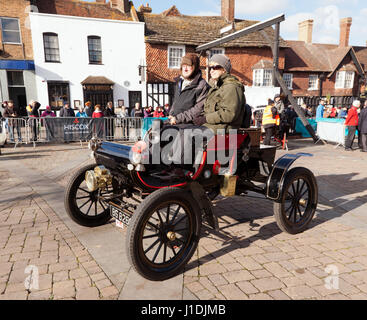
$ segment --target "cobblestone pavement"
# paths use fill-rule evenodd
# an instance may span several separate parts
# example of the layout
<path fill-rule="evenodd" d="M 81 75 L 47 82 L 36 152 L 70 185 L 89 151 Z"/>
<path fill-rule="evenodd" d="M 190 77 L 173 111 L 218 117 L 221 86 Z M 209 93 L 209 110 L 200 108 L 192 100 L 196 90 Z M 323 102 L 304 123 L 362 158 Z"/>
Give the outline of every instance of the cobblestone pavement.
<path fill-rule="evenodd" d="M 220 232 L 214 232 L 204 227 L 197 252 L 186 267 L 180 281 L 166 282 L 163 288 L 177 287 L 169 299 L 273 299 L 277 300 L 298 299 L 367 299 L 367 156 L 359 151 L 347 152 L 332 145 L 313 144 L 311 140 L 298 140 L 289 142 L 290 153 L 305 152 L 313 153 L 314 157 L 303 157 L 294 165 L 308 167 L 316 175 L 319 188 L 319 203 L 316 215 L 308 229 L 301 234 L 291 235 L 281 232 L 272 215 L 273 203 L 251 193 L 248 197 L 218 198 L 214 204 L 219 218 Z M 131 283 L 139 280 L 124 263 L 114 263 L 120 268 L 126 268 L 118 273 L 105 263 L 97 247 L 91 244 L 90 238 L 98 236 L 102 239 L 114 236 L 124 238 L 125 230 L 117 229 L 112 222 L 102 227 L 78 231 L 68 217 L 63 216 L 40 190 L 24 182 L 26 178 L 16 174 L 20 172 L 33 172 L 42 179 L 51 179 L 49 193 L 64 189 L 70 175 L 76 168 L 89 160 L 86 145 L 69 144 L 31 147 L 5 148 L 0 158 L 0 299 L 123 299 L 140 295 L 141 299 L 157 299 L 151 295 L 151 284 L 145 282 L 140 290 Z M 25 281 L 38 272 L 38 288 L 25 289 Z M 286 153 L 281 150 L 276 156 Z"/>

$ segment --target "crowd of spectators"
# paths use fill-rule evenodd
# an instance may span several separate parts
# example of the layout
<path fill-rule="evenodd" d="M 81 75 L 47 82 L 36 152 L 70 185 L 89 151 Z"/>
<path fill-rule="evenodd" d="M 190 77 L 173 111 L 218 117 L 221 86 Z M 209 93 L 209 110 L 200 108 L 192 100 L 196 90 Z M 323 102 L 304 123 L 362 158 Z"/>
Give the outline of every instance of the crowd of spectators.
<path fill-rule="evenodd" d="M 63 107 L 58 110 L 47 105 L 44 110 L 40 110 L 41 106 L 38 101 L 31 100 L 25 108 L 26 114 L 22 114 L 17 106 L 14 105 L 12 100 L 1 102 L 2 111 L 0 107 L 0 119 L 5 118 L 22 118 L 33 117 L 37 118 L 50 117 L 88 117 L 92 118 L 111 117 L 117 117 L 121 118 L 132 117 L 146 118 L 153 117 L 169 117 L 170 105 L 166 104 L 163 106 L 155 106 L 157 107 L 147 106 L 146 108 L 142 108 L 139 103 L 135 103 L 135 108 L 130 111 L 126 106 L 122 106 L 119 108 L 119 112 L 116 112 L 112 102 L 108 102 L 105 107 L 100 104 L 96 104 L 93 108 L 91 101 L 87 101 L 84 106 L 79 106 L 77 110 L 72 109 L 68 102 L 64 103 Z"/>

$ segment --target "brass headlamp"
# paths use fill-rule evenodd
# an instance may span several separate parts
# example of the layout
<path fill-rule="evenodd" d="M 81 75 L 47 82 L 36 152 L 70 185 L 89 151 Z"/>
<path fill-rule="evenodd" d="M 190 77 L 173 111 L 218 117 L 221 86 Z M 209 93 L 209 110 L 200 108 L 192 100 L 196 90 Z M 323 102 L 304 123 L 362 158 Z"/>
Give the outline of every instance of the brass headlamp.
<path fill-rule="evenodd" d="M 92 170 L 87 171 L 85 175 L 85 180 L 89 191 L 92 192 L 98 189 L 104 189 L 108 186 L 112 184 L 112 177 L 111 173 L 108 169 L 101 165 L 102 166 L 97 166 Z"/>

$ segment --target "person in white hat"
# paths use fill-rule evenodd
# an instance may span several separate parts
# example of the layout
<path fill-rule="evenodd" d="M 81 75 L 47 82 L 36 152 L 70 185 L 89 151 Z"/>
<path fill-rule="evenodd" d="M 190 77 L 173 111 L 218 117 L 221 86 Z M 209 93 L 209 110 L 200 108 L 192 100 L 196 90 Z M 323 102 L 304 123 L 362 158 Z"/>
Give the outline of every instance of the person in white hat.
<path fill-rule="evenodd" d="M 348 129 L 348 133 L 345 144 L 345 149 L 346 151 L 350 151 L 354 150 L 352 148 L 355 136 L 355 133 L 358 127 L 358 113 L 357 109 L 359 108 L 361 104 L 359 100 L 355 100 L 352 105 L 348 112 L 347 119 L 346 117 L 345 125 Z"/>

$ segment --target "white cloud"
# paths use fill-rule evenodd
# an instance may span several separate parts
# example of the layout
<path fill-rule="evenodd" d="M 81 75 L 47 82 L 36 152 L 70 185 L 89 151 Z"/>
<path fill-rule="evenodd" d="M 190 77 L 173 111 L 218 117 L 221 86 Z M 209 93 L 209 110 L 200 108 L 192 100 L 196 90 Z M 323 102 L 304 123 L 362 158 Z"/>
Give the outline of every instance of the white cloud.
<path fill-rule="evenodd" d="M 322 5 L 335 5 L 348 3 L 346 4 L 350 5 L 357 5 L 359 1 L 360 0 L 321 0 L 320 3 Z"/>
<path fill-rule="evenodd" d="M 266 13 L 276 12 L 278 13 L 286 9 L 289 4 L 289 0 L 245 0 L 247 1 L 240 0 L 236 0 L 235 7 L 236 15 L 260 15 Z"/>
<path fill-rule="evenodd" d="M 361 11 L 361 15 L 366 16 L 367 16 L 367 8 L 363 8 Z"/>
<path fill-rule="evenodd" d="M 292 16 L 286 17 L 286 21 L 282 23 L 281 28 L 281 33 L 283 38 L 291 40 L 296 40 L 298 37 L 298 23 L 308 19 L 314 20 L 313 31 L 313 42 L 320 43 L 331 43 L 336 44 L 339 40 L 339 30 L 340 16 L 338 7 L 331 5 L 332 6 L 321 7 L 312 12 L 308 12 L 298 13 Z"/>

